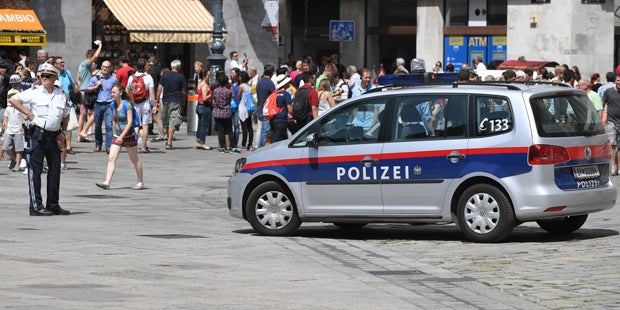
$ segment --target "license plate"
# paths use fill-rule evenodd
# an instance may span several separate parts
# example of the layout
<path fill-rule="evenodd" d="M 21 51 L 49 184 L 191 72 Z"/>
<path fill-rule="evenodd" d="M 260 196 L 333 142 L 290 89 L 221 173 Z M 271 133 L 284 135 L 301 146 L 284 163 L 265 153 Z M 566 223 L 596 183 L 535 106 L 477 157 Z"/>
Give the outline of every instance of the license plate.
<path fill-rule="evenodd" d="M 573 167 L 573 171 L 575 179 L 579 180 L 600 178 L 600 174 L 597 166 L 593 165 L 591 166 L 587 166 Z"/>

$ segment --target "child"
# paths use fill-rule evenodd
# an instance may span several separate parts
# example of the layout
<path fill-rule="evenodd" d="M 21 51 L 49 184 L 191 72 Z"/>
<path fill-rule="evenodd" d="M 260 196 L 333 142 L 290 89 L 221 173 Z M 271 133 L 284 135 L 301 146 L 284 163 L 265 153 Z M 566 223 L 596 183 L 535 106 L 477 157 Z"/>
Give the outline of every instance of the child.
<path fill-rule="evenodd" d="M 9 103 L 7 106 L 4 116 L 3 127 L 5 131 L 5 136 L 3 149 L 11 159 L 11 162 L 8 167 L 15 173 L 24 169 L 20 164 L 22 159 L 22 154 L 24 150 L 24 134 L 22 125 L 25 119 L 25 115 L 18 111 Z M 10 77 L 11 88 L 7 94 L 7 98 L 11 98 L 15 94 L 19 93 L 19 85 L 21 81 L 19 75 L 15 74 Z"/>

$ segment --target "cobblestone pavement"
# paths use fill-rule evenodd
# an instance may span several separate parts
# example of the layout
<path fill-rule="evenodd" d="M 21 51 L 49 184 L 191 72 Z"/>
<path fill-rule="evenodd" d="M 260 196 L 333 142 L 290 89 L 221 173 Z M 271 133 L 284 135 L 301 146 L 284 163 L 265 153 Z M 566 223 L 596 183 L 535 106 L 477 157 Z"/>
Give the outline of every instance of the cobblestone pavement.
<path fill-rule="evenodd" d="M 70 155 L 61 182 L 61 205 L 72 212 L 71 216 L 31 217 L 27 215 L 26 177 L 0 166 L 0 200 L 3 211 L 0 220 L 0 308 L 86 309 L 95 308 L 124 309 L 425 309 L 620 309 L 618 232 L 620 208 L 592 215 L 580 231 L 566 236 L 552 236 L 529 222 L 517 228 L 507 242 L 499 244 L 475 244 L 466 242 L 454 225 L 435 225 L 373 224 L 359 230 L 341 230 L 330 224 L 318 223 L 304 224 L 294 237 L 276 238 L 256 235 L 247 223 L 229 217 L 226 206 L 226 181 L 238 155 L 196 150 L 192 138 L 181 133 L 173 151 L 165 151 L 162 143 L 151 143 L 151 154 L 139 154 L 144 165 L 146 190 L 134 192 L 135 174 L 125 152 L 120 155 L 111 190 L 103 191 L 93 184 L 103 180 L 107 159 L 105 153 L 91 153 L 92 144 L 74 143 L 77 155 Z M 215 136 L 207 139 L 214 147 Z"/>

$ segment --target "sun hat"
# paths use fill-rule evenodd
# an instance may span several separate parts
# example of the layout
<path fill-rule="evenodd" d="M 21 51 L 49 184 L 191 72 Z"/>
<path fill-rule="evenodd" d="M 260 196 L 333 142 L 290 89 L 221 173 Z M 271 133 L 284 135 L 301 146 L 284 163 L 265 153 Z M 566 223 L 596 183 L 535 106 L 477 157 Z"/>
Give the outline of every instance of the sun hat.
<path fill-rule="evenodd" d="M 283 74 L 281 74 L 276 77 L 277 82 L 276 89 L 279 89 L 283 87 L 288 84 L 291 80 L 290 78 Z"/>

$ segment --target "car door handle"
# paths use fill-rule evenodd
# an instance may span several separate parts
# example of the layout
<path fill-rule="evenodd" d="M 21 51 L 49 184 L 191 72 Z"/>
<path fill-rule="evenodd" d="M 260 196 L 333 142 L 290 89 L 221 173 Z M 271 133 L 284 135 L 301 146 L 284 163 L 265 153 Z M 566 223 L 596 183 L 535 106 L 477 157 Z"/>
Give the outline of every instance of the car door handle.
<path fill-rule="evenodd" d="M 446 157 L 453 163 L 457 163 L 465 158 L 465 155 L 462 154 L 457 151 L 453 151 Z"/>
<path fill-rule="evenodd" d="M 377 159 L 375 159 L 370 156 L 366 156 L 361 160 L 361 164 L 366 167 L 370 167 L 375 165 L 377 163 Z"/>

